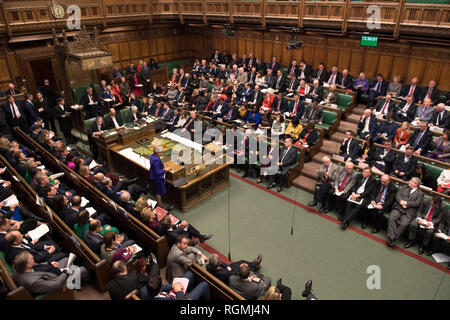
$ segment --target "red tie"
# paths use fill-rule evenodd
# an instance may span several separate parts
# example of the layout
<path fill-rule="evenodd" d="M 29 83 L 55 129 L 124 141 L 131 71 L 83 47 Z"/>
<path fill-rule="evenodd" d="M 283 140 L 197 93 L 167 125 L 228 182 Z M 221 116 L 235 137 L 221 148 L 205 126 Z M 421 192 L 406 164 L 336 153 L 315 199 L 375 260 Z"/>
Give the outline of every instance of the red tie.
<path fill-rule="evenodd" d="M 231 117 L 233 109 L 231 109 L 228 114 L 228 119 L 231 119 Z"/>
<path fill-rule="evenodd" d="M 427 95 L 427 98 L 430 98 L 431 94 L 432 88 L 429 88 Z"/>
<path fill-rule="evenodd" d="M 298 102 L 296 102 L 295 105 L 293 112 L 293 114 L 296 114 L 297 110 Z"/>
<path fill-rule="evenodd" d="M 385 111 L 387 104 L 388 106 L 388 101 L 386 101 L 381 111 L 381 114 L 384 114 L 384 109 Z"/>
<path fill-rule="evenodd" d="M 345 186 L 345 184 L 347 180 L 348 175 L 347 172 L 343 180 L 340 185 L 339 190 L 339 192 L 342 192 Z"/>
<path fill-rule="evenodd" d="M 414 89 L 416 87 L 412 86 L 411 87 L 409 94 L 409 95 L 413 95 Z"/>
<path fill-rule="evenodd" d="M 382 186 L 381 192 L 379 193 L 377 197 L 375 202 L 378 204 L 379 203 L 380 203 L 383 193 L 385 189 L 385 186 Z"/>
<path fill-rule="evenodd" d="M 325 173 L 323 177 L 323 178 L 326 183 L 327 180 L 327 176 L 326 175 L 328 172 L 329 167 L 328 165 L 325 171 Z"/>
<path fill-rule="evenodd" d="M 333 73 L 330 80 L 330 83 L 333 83 L 335 75 Z"/>
<path fill-rule="evenodd" d="M 434 208 L 435 207 L 431 206 L 425 220 L 428 221 L 430 221 L 434 210 Z"/>

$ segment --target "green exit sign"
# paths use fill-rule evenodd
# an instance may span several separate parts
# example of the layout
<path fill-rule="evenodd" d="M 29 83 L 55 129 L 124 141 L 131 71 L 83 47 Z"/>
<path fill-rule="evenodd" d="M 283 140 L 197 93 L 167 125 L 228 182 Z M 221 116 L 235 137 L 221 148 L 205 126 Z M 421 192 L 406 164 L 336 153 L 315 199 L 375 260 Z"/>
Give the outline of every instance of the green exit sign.
<path fill-rule="evenodd" d="M 362 35 L 360 45 L 363 46 L 373 47 L 377 47 L 378 43 L 378 37 L 376 36 L 372 36 Z"/>

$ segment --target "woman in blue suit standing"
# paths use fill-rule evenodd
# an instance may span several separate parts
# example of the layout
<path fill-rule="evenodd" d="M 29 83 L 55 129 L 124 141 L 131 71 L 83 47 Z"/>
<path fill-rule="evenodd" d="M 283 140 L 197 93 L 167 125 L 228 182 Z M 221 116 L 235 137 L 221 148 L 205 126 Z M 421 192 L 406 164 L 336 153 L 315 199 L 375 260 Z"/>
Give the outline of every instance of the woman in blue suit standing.
<path fill-rule="evenodd" d="M 158 205 L 162 208 L 162 202 L 161 197 L 166 194 L 165 181 L 165 172 L 164 165 L 160 158 L 164 148 L 160 145 L 155 145 L 154 148 L 154 152 L 150 158 L 150 169 L 149 178 L 151 182 L 154 186 Z M 171 170 L 168 166 L 167 170 Z"/>

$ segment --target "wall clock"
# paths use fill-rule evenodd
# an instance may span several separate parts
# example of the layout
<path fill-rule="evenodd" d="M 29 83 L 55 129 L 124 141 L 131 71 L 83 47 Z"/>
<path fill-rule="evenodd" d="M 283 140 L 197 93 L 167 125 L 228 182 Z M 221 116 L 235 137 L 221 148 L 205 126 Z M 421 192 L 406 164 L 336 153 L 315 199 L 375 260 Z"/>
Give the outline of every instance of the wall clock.
<path fill-rule="evenodd" d="M 62 5 L 58 4 L 53 4 L 51 8 L 52 15 L 57 19 L 63 19 L 65 16 L 65 10 Z"/>

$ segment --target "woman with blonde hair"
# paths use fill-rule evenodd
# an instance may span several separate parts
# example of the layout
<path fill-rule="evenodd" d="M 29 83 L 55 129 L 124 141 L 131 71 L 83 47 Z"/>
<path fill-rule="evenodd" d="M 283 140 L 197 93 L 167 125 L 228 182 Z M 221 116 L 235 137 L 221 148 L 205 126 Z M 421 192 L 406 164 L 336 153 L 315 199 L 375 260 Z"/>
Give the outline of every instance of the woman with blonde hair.
<path fill-rule="evenodd" d="M 396 130 L 396 134 L 394 138 L 394 148 L 399 148 L 405 145 L 409 142 L 410 136 L 410 123 L 406 121 L 404 121 L 401 127 Z"/>
<path fill-rule="evenodd" d="M 134 210 L 142 215 L 143 210 L 150 207 L 147 200 L 145 198 L 141 197 L 136 201 L 136 202 Z"/>
<path fill-rule="evenodd" d="M 399 77 L 398 75 L 393 77 L 393 82 L 390 82 L 387 91 L 387 93 L 390 93 L 393 98 L 395 98 L 399 96 L 402 88 L 402 86 L 400 82 L 400 75 Z"/>
<path fill-rule="evenodd" d="M 266 291 L 265 295 L 257 299 L 259 300 L 281 300 L 282 296 L 279 289 L 276 287 L 272 286 Z"/>
<path fill-rule="evenodd" d="M 334 84 L 330 84 L 329 87 L 329 91 L 325 99 L 324 100 L 326 104 L 337 104 L 338 99 L 338 95 L 336 91 L 336 85 Z"/>

